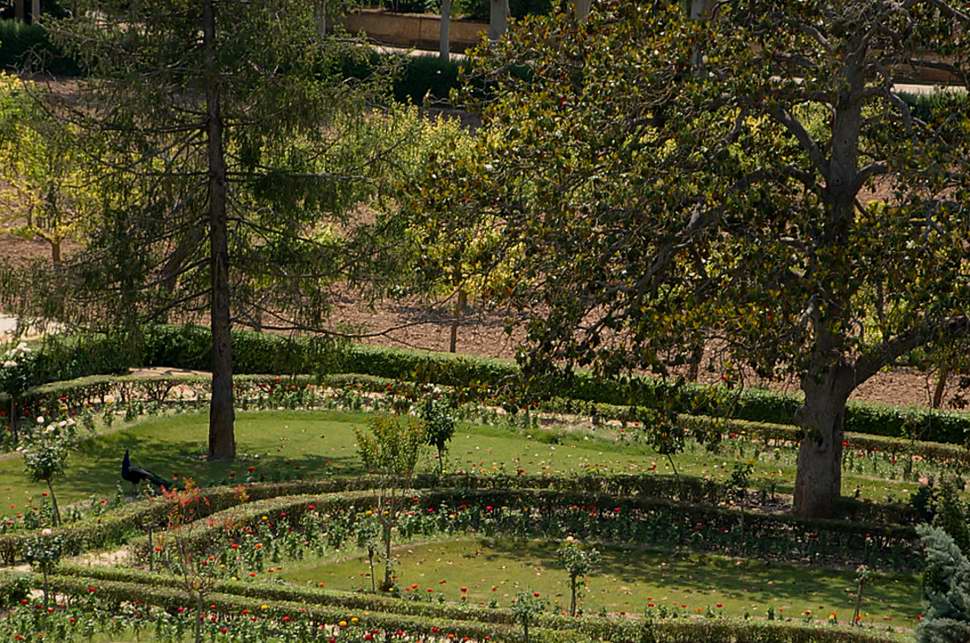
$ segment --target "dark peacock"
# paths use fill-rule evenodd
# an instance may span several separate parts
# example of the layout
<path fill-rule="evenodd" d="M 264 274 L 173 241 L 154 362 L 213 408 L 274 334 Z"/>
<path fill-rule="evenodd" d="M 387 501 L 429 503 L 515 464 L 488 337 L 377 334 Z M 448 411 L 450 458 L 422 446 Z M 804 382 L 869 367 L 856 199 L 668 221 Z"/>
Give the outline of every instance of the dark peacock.
<path fill-rule="evenodd" d="M 129 450 L 126 449 L 123 460 L 121 470 L 121 477 L 125 480 L 137 486 L 143 481 L 147 481 L 159 489 L 164 488 L 168 490 L 178 489 L 178 485 L 172 481 L 165 479 L 150 471 L 140 467 L 132 466 L 130 460 Z"/>

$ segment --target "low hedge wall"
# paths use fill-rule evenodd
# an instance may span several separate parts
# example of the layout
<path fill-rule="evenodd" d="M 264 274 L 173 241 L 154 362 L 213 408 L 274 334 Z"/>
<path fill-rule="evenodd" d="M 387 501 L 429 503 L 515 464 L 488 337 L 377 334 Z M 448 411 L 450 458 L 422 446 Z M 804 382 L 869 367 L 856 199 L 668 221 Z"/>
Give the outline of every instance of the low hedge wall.
<path fill-rule="evenodd" d="M 21 400 L 21 414 L 25 417 L 56 417 L 65 411 L 80 412 L 84 405 L 98 405 L 109 395 L 123 399 L 139 399 L 149 402 L 166 402 L 169 391 L 176 385 L 185 384 L 207 391 L 212 378 L 206 375 L 181 374 L 168 376 L 148 375 L 98 375 L 42 385 L 30 389 Z M 242 387 L 271 388 L 283 387 L 288 391 L 302 390 L 317 386 L 353 389 L 364 392 L 385 393 L 414 397 L 420 395 L 419 386 L 413 383 L 380 376 L 345 373 L 317 377 L 306 375 L 275 376 L 269 375 L 238 375 L 233 379 Z M 965 446 L 849 432 L 845 435 L 851 449 L 902 456 L 917 455 L 939 463 L 970 464 L 970 451 Z M 802 431 L 797 426 L 695 415 L 681 414 L 678 419 L 689 428 L 705 432 L 716 431 L 723 435 L 737 435 L 769 444 L 773 442 L 799 443 Z M 636 422 L 629 407 L 565 398 L 553 398 L 537 403 L 537 410 L 541 412 L 585 416 L 597 421 L 604 420 Z M 487 391 L 482 391 L 478 401 L 483 404 L 501 404 Z M 237 399 L 244 409 L 251 403 L 242 390 L 237 389 Z"/>
<path fill-rule="evenodd" d="M 912 527 L 873 524 L 842 520 L 807 520 L 785 515 L 761 513 L 677 502 L 661 498 L 620 496 L 540 489 L 437 489 L 414 490 L 420 506 L 432 508 L 445 504 L 475 508 L 479 515 L 469 517 L 473 528 L 484 515 L 503 508 L 530 513 L 529 523 L 508 523 L 529 533 L 552 538 L 574 535 L 582 539 L 621 543 L 651 544 L 669 547 L 683 546 L 730 555 L 751 556 L 763 559 L 793 560 L 800 556 L 814 563 L 865 564 L 875 568 L 912 570 L 922 565 L 916 533 Z M 216 553 L 226 535 L 226 525 L 232 525 L 233 533 L 256 528 L 269 517 L 270 521 L 284 520 L 291 527 L 299 522 L 312 503 L 320 513 L 360 509 L 376 504 L 376 492 L 360 492 L 345 494 L 309 494 L 274 498 L 232 507 L 209 515 L 205 523 L 184 536 L 184 542 L 200 556 Z M 147 538 L 141 536 L 131 541 L 131 549 L 141 559 L 147 559 L 149 552 Z"/>
<path fill-rule="evenodd" d="M 536 625 L 541 629 L 570 630 L 583 636 L 583 640 L 641 640 L 636 635 L 651 628 L 660 641 L 718 641 L 867 641 L 871 642 L 892 640 L 875 633 L 857 629 L 813 628 L 801 624 L 741 621 L 719 618 L 716 622 L 693 620 L 661 621 L 650 624 L 630 620 L 587 617 L 574 618 L 546 613 L 536 617 Z M 444 603 L 438 604 L 396 598 L 386 595 L 345 592 L 279 583 L 258 583 L 226 580 L 213 582 L 212 591 L 222 595 L 244 597 L 266 601 L 327 606 L 346 610 L 349 614 L 368 613 L 398 614 L 427 619 L 481 622 L 513 627 L 517 623 L 511 609 L 479 607 Z M 58 575 L 84 579 L 97 589 L 103 581 L 151 587 L 179 587 L 183 580 L 175 576 L 108 567 L 87 567 L 63 565 L 58 568 Z M 843 638 L 851 632 L 853 639 Z"/>
<path fill-rule="evenodd" d="M 325 360 L 332 371 L 451 386 L 474 390 L 514 390 L 521 371 L 510 361 L 352 344 L 348 351 L 325 355 L 326 346 L 304 338 L 293 339 L 276 335 L 239 331 L 234 333 L 235 373 L 284 375 L 316 372 L 320 363 Z M 719 416 L 723 411 L 713 400 L 725 397 L 718 387 L 687 385 L 675 391 L 669 383 L 646 377 L 623 380 L 602 380 L 582 372 L 548 387 L 574 400 L 618 406 L 636 405 L 652 409 L 669 402 L 678 413 L 701 416 Z M 846 410 L 845 430 L 851 433 L 892 437 L 911 437 L 937 443 L 966 444 L 970 435 L 970 414 L 894 407 L 872 403 L 850 402 Z M 93 338 L 82 341 L 56 342 L 42 351 L 30 383 L 35 385 L 87 375 L 117 372 L 132 351 L 119 340 Z M 201 327 L 158 326 L 146 329 L 141 355 L 128 363 L 136 366 L 208 370 L 211 358 L 210 331 Z M 791 426 L 800 401 L 797 396 L 757 389 L 739 391 L 731 412 L 732 419 Z"/>
<path fill-rule="evenodd" d="M 507 361 L 448 354 L 354 345 L 336 370 L 403 380 L 428 382 L 465 388 L 498 387 L 514 383 L 519 375 L 518 366 Z M 568 391 L 569 398 L 614 405 L 636 405 L 652 408 L 660 406 L 662 400 L 674 399 L 677 412 L 695 415 L 719 415 L 721 410 L 710 400 L 724 397 L 709 395 L 711 386 L 689 385 L 673 395 L 670 385 L 659 380 L 645 377 L 620 381 L 599 379 L 583 372 L 551 388 Z M 871 403 L 849 402 L 844 426 L 847 432 L 895 437 L 917 436 L 923 441 L 964 444 L 970 434 L 970 415 L 917 409 L 905 409 Z M 234 337 L 237 373 L 303 373 L 315 371 L 310 345 L 305 341 L 249 332 L 237 332 Z M 168 327 L 155 327 L 147 332 L 144 365 L 177 367 L 193 370 L 206 370 L 210 364 L 211 346 L 209 330 L 198 327 Z M 801 403 L 797 396 L 759 389 L 745 389 L 739 393 L 733 411 L 734 419 L 790 425 Z M 288 355 L 288 369 L 279 369 L 280 355 Z"/>
<path fill-rule="evenodd" d="M 27 575 L 4 572 L 0 572 L 0 610 L 8 608 L 16 604 L 20 601 L 26 598 L 29 594 L 31 586 L 30 579 Z"/>

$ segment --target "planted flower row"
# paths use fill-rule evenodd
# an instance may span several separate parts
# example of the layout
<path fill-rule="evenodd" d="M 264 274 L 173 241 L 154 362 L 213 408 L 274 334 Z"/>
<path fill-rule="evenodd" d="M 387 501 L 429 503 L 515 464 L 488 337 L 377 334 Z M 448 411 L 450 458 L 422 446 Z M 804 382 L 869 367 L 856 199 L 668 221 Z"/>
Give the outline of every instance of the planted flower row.
<path fill-rule="evenodd" d="M 413 495 L 410 509 L 401 515 L 395 530 L 403 539 L 423 535 L 468 533 L 558 539 L 571 535 L 584 539 L 616 543 L 652 544 L 757 558 L 848 565 L 865 564 L 873 568 L 903 570 L 919 568 L 921 562 L 915 533 L 911 528 L 864 526 L 849 522 L 827 521 L 806 522 L 790 517 L 692 505 L 648 498 L 624 498 L 547 490 L 473 490 L 440 488 Z M 225 576 L 258 574 L 267 561 L 301 557 L 306 549 L 337 548 L 356 541 L 356 531 L 378 500 L 375 492 L 360 492 L 355 494 L 287 497 L 241 506 L 214 514 L 185 537 L 186 545 L 207 561 L 213 574 Z M 163 537 L 150 548 L 144 537 L 132 545 L 145 562 L 156 555 L 162 563 L 174 564 Z"/>
<path fill-rule="evenodd" d="M 202 609 L 192 609 L 192 599 L 179 589 L 132 576 L 127 582 L 87 577 L 58 576 L 51 579 L 55 589 L 68 603 L 47 608 L 37 602 L 28 602 L 12 611 L 0 628 L 20 627 L 23 631 L 61 633 L 59 640 L 81 639 L 97 632 L 151 632 L 162 641 L 175 641 L 185 637 L 199 623 L 207 640 L 224 641 L 393 641 L 434 643 L 440 641 L 520 641 L 519 628 L 497 622 L 500 611 L 477 613 L 472 610 L 446 615 L 444 608 L 432 608 L 438 614 L 416 615 L 395 611 L 409 608 L 408 601 L 390 599 L 396 605 L 372 604 L 373 609 L 350 609 L 320 604 L 296 593 L 284 600 L 267 596 L 241 596 L 223 592 L 224 586 L 206 595 Z M 651 640 L 657 643 L 763 641 L 779 643 L 887 643 L 900 640 L 895 636 L 870 629 L 810 626 L 802 623 L 733 621 L 728 619 L 682 619 L 663 621 L 637 621 L 621 618 L 586 618 L 578 619 L 541 615 L 530 632 L 533 643 L 578 643 L 596 640 L 621 642 Z"/>

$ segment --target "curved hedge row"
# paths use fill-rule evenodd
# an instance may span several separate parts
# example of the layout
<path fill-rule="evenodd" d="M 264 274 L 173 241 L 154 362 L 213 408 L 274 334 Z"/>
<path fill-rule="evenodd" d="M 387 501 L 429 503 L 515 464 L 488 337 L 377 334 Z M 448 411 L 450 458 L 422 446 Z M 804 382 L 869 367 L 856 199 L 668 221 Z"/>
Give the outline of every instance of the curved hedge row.
<path fill-rule="evenodd" d="M 355 345 L 338 361 L 337 371 L 468 388 L 497 387 L 514 382 L 521 373 L 513 362 L 484 358 L 360 345 Z M 549 385 L 554 390 L 568 392 L 562 397 L 621 406 L 636 405 L 653 408 L 673 399 L 677 412 L 695 415 L 719 415 L 721 411 L 714 400 L 724 397 L 710 394 L 710 386 L 688 385 L 672 396 L 672 386 L 660 380 L 644 377 L 622 381 L 604 380 L 579 372 L 567 381 Z M 849 432 L 896 437 L 916 436 L 925 441 L 964 444 L 970 435 L 970 415 L 917 409 L 904 409 L 871 403 L 849 402 L 844 429 Z M 276 373 L 306 373 L 315 371 L 311 344 L 305 341 L 239 331 L 235 336 L 238 373 L 266 373 L 269 365 L 276 366 Z M 145 366 L 176 366 L 192 370 L 206 370 L 210 361 L 211 342 L 208 329 L 196 327 L 157 327 L 146 333 Z M 801 404 L 800 397 L 759 389 L 745 389 L 739 393 L 733 411 L 734 419 L 790 425 Z M 288 355 L 289 370 L 278 370 L 276 355 Z M 185 356 L 195 356 L 187 362 Z"/>
<path fill-rule="evenodd" d="M 399 380 L 432 383 L 470 389 L 497 389 L 517 382 L 521 371 L 510 361 L 360 345 L 337 351 L 318 340 L 239 331 L 234 333 L 235 373 L 281 375 L 319 372 L 323 363 L 329 372 L 347 372 Z M 602 380 L 580 372 L 564 381 L 552 383 L 549 389 L 576 400 L 620 406 L 636 405 L 652 409 L 668 403 L 679 413 L 712 417 L 723 413 L 717 402 L 725 392 L 717 387 L 689 385 L 676 389 L 661 380 L 645 377 L 622 380 Z M 931 442 L 966 444 L 970 435 L 970 414 L 894 407 L 871 403 L 849 402 L 844 424 L 847 432 L 894 437 L 910 437 Z M 128 365 L 207 371 L 211 362 L 210 331 L 200 327 L 157 326 L 146 329 L 140 356 Z M 32 385 L 119 370 L 119 357 L 132 354 L 123 344 L 111 351 L 112 340 L 102 339 L 77 342 L 73 356 L 65 361 L 78 367 L 54 374 L 51 368 L 42 368 L 31 380 Z M 736 396 L 732 409 L 733 419 L 790 426 L 801 403 L 798 396 L 757 389 L 747 389 L 730 394 Z M 63 361 L 66 347 L 56 348 Z"/>
<path fill-rule="evenodd" d="M 552 539 L 573 535 L 584 540 L 680 547 L 762 559 L 791 560 L 797 556 L 811 561 L 853 565 L 864 563 L 874 568 L 905 570 L 918 569 L 923 562 L 914 528 L 828 520 L 806 520 L 788 516 L 682 503 L 660 498 L 604 495 L 565 491 L 534 489 L 448 489 L 441 487 L 413 492 L 417 505 L 437 516 L 465 513 L 461 522 L 441 526 L 485 533 L 490 529 L 521 535 L 519 531 Z M 231 535 L 257 529 L 268 520 L 294 530 L 310 510 L 337 515 L 348 514 L 351 524 L 358 513 L 377 503 L 377 493 L 358 492 L 350 494 L 308 494 L 280 497 L 251 503 L 208 514 L 208 520 L 183 537 L 182 542 L 200 556 L 218 553 Z M 140 560 L 147 560 L 150 553 L 146 536 L 133 539 L 131 549 Z"/>
<path fill-rule="evenodd" d="M 807 520 L 785 515 L 759 513 L 693 503 L 715 501 L 726 493 L 724 486 L 694 478 L 666 478 L 662 476 L 586 476 L 570 478 L 535 476 L 483 476 L 457 475 L 440 478 L 426 474 L 415 479 L 415 494 L 428 502 L 454 501 L 463 498 L 485 498 L 525 506 L 536 502 L 553 509 L 557 506 L 595 506 L 598 511 L 626 510 L 652 514 L 653 526 L 644 526 L 645 533 L 661 528 L 668 530 L 653 539 L 668 545 L 693 543 L 697 536 L 697 524 L 722 533 L 709 542 L 711 547 L 757 555 L 789 553 L 805 544 L 811 551 L 834 552 L 864 560 L 884 549 L 887 557 L 882 566 L 909 568 L 919 566 L 915 532 L 911 527 L 862 522 L 855 520 Z M 234 487 L 214 487 L 203 490 L 208 502 L 198 510 L 200 519 L 222 512 L 238 524 L 255 521 L 267 511 L 288 511 L 296 516 L 310 501 L 336 502 L 336 506 L 370 501 L 374 496 L 375 479 L 364 476 L 326 480 L 247 484 Z M 145 529 L 164 529 L 172 504 L 162 498 L 135 501 L 107 514 L 53 528 L 63 539 L 65 556 L 133 541 L 135 549 L 146 544 Z M 9 566 L 21 560 L 24 545 L 39 534 L 40 530 L 26 530 L 0 534 L 0 560 Z M 214 519 L 211 524 L 198 529 L 193 537 L 203 541 L 226 522 Z"/>
<path fill-rule="evenodd" d="M 553 614 L 542 614 L 536 618 L 541 640 L 553 632 L 572 631 L 583 641 L 639 641 L 646 631 L 652 631 L 656 641 L 729 641 L 816 642 L 856 641 L 871 643 L 894 640 L 873 632 L 829 627 L 824 629 L 799 624 L 740 621 L 734 619 L 670 621 L 661 621 L 648 624 L 632 620 L 589 617 L 570 618 Z M 486 623 L 501 626 L 507 632 L 515 626 L 515 617 L 511 610 L 500 608 L 483 608 L 464 605 L 434 604 L 379 595 L 373 595 L 303 587 L 290 584 L 249 583 L 240 581 L 215 581 L 211 590 L 219 595 L 262 600 L 262 604 L 325 606 L 352 614 L 393 614 L 426 620 L 430 624 L 434 619 L 454 624 L 467 622 Z M 184 580 L 175 576 L 107 567 L 86 567 L 61 565 L 58 578 L 73 577 L 99 590 L 106 581 L 112 590 L 115 583 L 126 584 L 130 587 L 179 588 Z M 463 633 L 463 626 L 453 625 L 441 631 Z"/>

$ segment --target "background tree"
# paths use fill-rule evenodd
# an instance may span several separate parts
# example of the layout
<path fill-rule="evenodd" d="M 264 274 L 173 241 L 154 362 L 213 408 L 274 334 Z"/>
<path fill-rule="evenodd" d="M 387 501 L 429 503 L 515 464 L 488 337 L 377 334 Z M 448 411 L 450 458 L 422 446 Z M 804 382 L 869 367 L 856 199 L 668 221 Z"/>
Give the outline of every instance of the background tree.
<path fill-rule="evenodd" d="M 970 276 L 966 240 L 970 231 L 970 135 L 966 128 L 970 103 L 955 94 L 926 118 L 916 118 L 894 88 L 914 68 L 946 72 L 963 84 L 968 50 L 967 17 L 960 4 L 940 0 L 779 3 L 762 0 L 718 2 L 707 20 L 691 20 L 678 2 L 601 2 L 582 25 L 563 11 L 472 55 L 472 74 L 491 83 L 494 98 L 483 104 L 484 129 L 476 162 L 440 165 L 435 181 L 424 181 L 426 210 L 439 229 L 501 229 L 505 252 L 518 257 L 506 295 L 517 308 L 531 313 L 523 361 L 532 372 L 588 366 L 604 377 L 650 369 L 669 376 L 671 365 L 689 362 L 690 351 L 710 335 L 720 340 L 730 361 L 766 378 L 795 377 L 806 398 L 796 420 L 804 430 L 794 491 L 796 512 L 805 516 L 829 516 L 840 493 L 844 408 L 855 388 L 917 347 L 949 344 L 970 333 Z M 732 367 L 725 378 L 745 373 Z"/>
<path fill-rule="evenodd" d="M 341 70 L 345 62 L 368 53 L 346 38 L 320 38 L 314 4 L 289 0 L 277 3 L 241 3 L 213 0 L 192 4 L 177 0 L 113 1 L 86 4 L 77 18 L 48 22 L 52 39 L 90 72 L 69 97 L 52 91 L 43 97 L 81 133 L 78 137 L 95 165 L 101 199 L 98 225 L 86 249 L 52 278 L 32 278 L 62 300 L 56 310 L 60 321 L 137 328 L 141 322 L 163 320 L 193 321 L 207 315 L 212 332 L 212 388 L 208 456 L 225 460 L 235 455 L 231 328 L 248 322 L 270 330 L 321 329 L 335 282 L 347 279 L 366 281 L 394 256 L 377 224 L 358 236 L 354 208 L 378 189 L 374 178 L 383 174 L 399 141 L 381 137 L 387 131 L 371 111 L 376 98 L 388 92 L 393 70 L 377 71 L 368 81 L 348 82 Z M 364 240 L 351 248 L 351 237 Z"/>
<path fill-rule="evenodd" d="M 79 153 L 76 129 L 61 123 L 29 97 L 21 81 L 14 76 L 0 76 L 0 151 L 0 231 L 32 240 L 41 240 L 49 245 L 52 263 L 60 264 L 64 242 L 82 237 L 86 225 L 90 225 L 95 211 L 99 204 L 93 186 L 93 178 L 85 170 L 85 160 Z"/>

